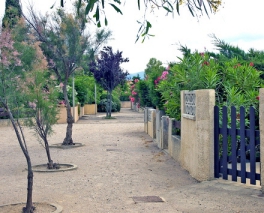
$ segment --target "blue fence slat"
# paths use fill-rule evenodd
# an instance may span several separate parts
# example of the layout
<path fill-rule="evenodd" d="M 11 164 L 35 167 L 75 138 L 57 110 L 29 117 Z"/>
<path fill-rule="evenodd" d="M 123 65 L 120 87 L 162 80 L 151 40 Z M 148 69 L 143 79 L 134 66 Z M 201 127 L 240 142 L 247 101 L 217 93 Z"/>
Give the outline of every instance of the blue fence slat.
<path fill-rule="evenodd" d="M 252 107 L 250 107 L 250 147 L 249 145 L 250 149 L 250 182 L 252 184 L 256 184 L 256 180 L 255 176 L 256 172 L 256 166 L 255 143 L 255 109 Z"/>
<path fill-rule="evenodd" d="M 255 130 L 255 134 L 256 140 L 255 138 L 256 143 L 257 144 L 255 145 L 260 144 L 260 138 L 259 140 L 260 134 L 259 130 Z M 250 136 L 250 129 L 245 129 L 245 136 L 249 138 Z M 227 133 L 229 135 L 231 135 L 234 130 L 230 128 L 226 129 L 228 130 Z M 236 135 L 240 135 L 240 129 L 236 129 L 236 131 L 235 129 Z M 220 127 L 219 132 L 219 134 L 222 134 L 222 130 Z"/>
<path fill-rule="evenodd" d="M 236 153 L 237 149 L 237 140 L 236 131 L 231 131 L 231 150 L 232 156 L 231 154 L 232 170 L 232 181 L 237 181 L 237 157 Z M 231 108 L 231 129 L 236 129 L 236 120 L 237 118 L 236 109 L 233 105 Z"/>
<path fill-rule="evenodd" d="M 214 140 L 214 172 L 215 178 L 219 178 L 220 168 L 219 151 L 219 108 L 220 107 L 216 106 L 214 108 Z"/>
<path fill-rule="evenodd" d="M 245 111 L 244 107 L 240 107 L 240 154 L 241 172 L 241 183 L 246 183 L 246 164 L 245 147 Z"/>
<path fill-rule="evenodd" d="M 246 129 L 245 114 L 245 108 L 241 107 L 239 113 L 241 114 L 236 114 L 237 110 L 233 107 L 231 107 L 231 128 L 228 128 L 228 119 L 227 108 L 225 107 L 222 108 L 222 127 L 220 127 L 219 113 L 220 109 L 216 106 L 214 109 L 214 122 L 215 132 L 214 136 L 215 166 L 215 177 L 219 178 L 221 173 L 223 175 L 223 179 L 228 179 L 228 175 L 231 175 L 233 181 L 237 181 L 237 177 L 241 177 L 241 182 L 246 184 L 246 179 L 250 179 L 250 183 L 256 185 L 256 180 L 260 180 L 260 173 L 256 173 L 256 146 L 260 146 L 260 131 L 256 130 L 255 119 L 255 112 L 254 108 L 250 108 L 249 114 L 250 124 L 249 129 Z M 246 171 L 246 156 L 249 152 L 250 156 L 250 171 Z M 237 119 L 239 115 L 240 129 L 236 129 Z M 242 164 L 241 165 L 241 169 L 237 170 L 238 163 Z M 228 164 L 230 161 L 232 165 L 232 168 L 228 168 Z M 231 138 L 231 147 L 229 147 L 228 142 Z M 228 150 L 231 151 L 231 155 L 229 155 Z M 238 161 L 238 157 L 240 157 L 240 161 Z M 220 141 L 220 137 L 223 139 Z M 247 139 L 249 139 L 249 144 L 247 140 Z"/>
<path fill-rule="evenodd" d="M 227 126 L 228 117 L 227 112 L 227 108 L 225 105 L 222 110 L 223 114 L 222 127 L 223 134 L 222 132 L 223 138 L 223 144 L 222 146 L 223 150 L 222 154 L 223 160 L 223 166 L 222 164 L 223 170 L 223 179 L 228 179 L 227 169 L 227 165 L 228 149 L 228 143 Z"/>

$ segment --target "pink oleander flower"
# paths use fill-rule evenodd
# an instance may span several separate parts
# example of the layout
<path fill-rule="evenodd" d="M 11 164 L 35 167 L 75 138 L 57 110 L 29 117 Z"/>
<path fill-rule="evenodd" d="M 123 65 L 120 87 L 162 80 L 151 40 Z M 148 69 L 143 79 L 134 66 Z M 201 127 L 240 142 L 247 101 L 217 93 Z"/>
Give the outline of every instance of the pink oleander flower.
<path fill-rule="evenodd" d="M 203 63 L 203 67 L 204 65 L 208 66 L 209 64 L 209 62 L 208 61 L 204 61 Z"/>
<path fill-rule="evenodd" d="M 163 72 L 160 78 L 163 80 L 166 79 L 166 75 L 167 76 L 169 72 L 167 71 L 163 71 Z"/>
<path fill-rule="evenodd" d="M 133 89 L 132 94 L 133 95 L 137 95 L 137 91 L 136 93 Z"/>
<path fill-rule="evenodd" d="M 60 89 L 61 88 L 65 85 L 61 82 L 60 84 L 59 84 Z"/>
<path fill-rule="evenodd" d="M 134 81 L 136 84 L 139 80 L 140 79 L 135 79 Z"/>
<path fill-rule="evenodd" d="M 134 102 L 136 100 L 134 99 L 136 98 L 132 97 L 130 98 L 131 102 Z"/>
<path fill-rule="evenodd" d="M 251 63 L 248 65 L 253 67 L 254 65 L 254 63 L 253 62 L 249 62 Z"/>

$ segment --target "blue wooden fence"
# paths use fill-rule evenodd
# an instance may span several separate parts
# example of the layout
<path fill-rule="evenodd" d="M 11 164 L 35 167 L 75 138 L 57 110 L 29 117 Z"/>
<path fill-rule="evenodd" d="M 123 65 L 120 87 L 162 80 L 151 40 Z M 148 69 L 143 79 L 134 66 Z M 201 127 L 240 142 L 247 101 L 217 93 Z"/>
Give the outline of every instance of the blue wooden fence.
<path fill-rule="evenodd" d="M 260 174 L 256 172 L 256 162 L 260 157 L 260 132 L 256 128 L 255 113 L 255 109 L 251 106 L 248 115 L 246 115 L 244 107 L 240 107 L 239 113 L 238 114 L 235 107 L 231 107 L 231 122 L 228 118 L 228 108 L 224 106 L 220 112 L 218 105 L 214 107 L 214 144 L 215 154 L 215 177 L 218 178 L 221 176 L 225 179 L 228 179 L 228 175 L 231 175 L 233 181 L 237 181 L 237 177 L 241 177 L 241 183 L 246 183 L 246 179 L 249 178 L 250 180 L 250 184 L 256 185 L 256 180 L 260 180 Z M 246 170 L 246 164 L 250 163 L 250 172 Z M 238 163 L 240 163 L 240 171 L 237 167 Z M 222 119 L 220 121 L 220 115 L 222 115 Z M 249 120 L 249 125 L 245 122 Z"/>

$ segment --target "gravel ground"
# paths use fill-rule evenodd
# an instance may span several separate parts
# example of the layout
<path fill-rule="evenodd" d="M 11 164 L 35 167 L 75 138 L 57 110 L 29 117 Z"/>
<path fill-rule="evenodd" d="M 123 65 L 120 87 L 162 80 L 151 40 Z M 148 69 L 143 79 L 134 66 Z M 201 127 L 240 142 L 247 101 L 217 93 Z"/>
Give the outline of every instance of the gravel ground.
<path fill-rule="evenodd" d="M 183 170 L 177 162 L 155 145 L 150 137 L 144 132 L 143 113 L 134 112 L 129 109 L 122 109 L 120 113 L 113 113 L 114 119 L 109 120 L 101 119 L 105 114 L 98 114 L 94 116 L 85 116 L 73 125 L 73 141 L 86 145 L 78 148 L 66 149 L 51 148 L 51 155 L 54 162 L 59 163 L 72 163 L 78 166 L 78 170 L 50 173 L 34 173 L 34 181 L 33 198 L 34 202 L 41 202 L 56 203 L 63 207 L 63 213 L 86 213 L 125 212 L 146 213 L 167 212 L 171 213 L 180 212 L 264 212 L 264 199 L 256 196 L 260 194 L 260 189 L 256 187 L 247 187 L 225 181 L 217 180 L 199 183 L 189 175 L 187 171 Z M 26 202 L 26 162 L 13 131 L 11 127 L 0 127 L 0 134 L 0 205 L 22 202 Z M 25 133 L 33 165 L 43 164 L 47 162 L 45 151 L 30 131 L 25 128 Z M 61 143 L 65 137 L 66 124 L 54 125 L 54 133 L 49 140 L 50 144 Z M 164 202 L 138 202 L 135 197 L 142 196 L 160 196 Z"/>

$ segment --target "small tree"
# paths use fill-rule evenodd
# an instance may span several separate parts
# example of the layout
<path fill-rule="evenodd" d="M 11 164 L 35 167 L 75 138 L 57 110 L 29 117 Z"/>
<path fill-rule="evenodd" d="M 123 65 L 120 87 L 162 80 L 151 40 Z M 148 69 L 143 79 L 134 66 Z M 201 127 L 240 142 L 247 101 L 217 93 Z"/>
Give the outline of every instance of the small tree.
<path fill-rule="evenodd" d="M 20 83 L 20 77 L 19 73 L 16 68 L 21 66 L 21 62 L 19 58 L 19 53 L 15 49 L 13 45 L 14 43 L 11 36 L 11 32 L 6 28 L 0 35 L 0 106 L 4 108 L 8 112 L 9 118 L 11 122 L 17 137 L 19 144 L 26 159 L 27 163 L 27 180 L 28 178 L 27 187 L 27 196 L 26 207 L 22 208 L 24 213 L 32 213 L 34 210 L 32 199 L 33 187 L 33 174 L 31 160 L 28 150 L 25 137 L 18 118 L 14 120 L 13 113 L 13 109 L 15 105 L 18 109 L 20 106 L 18 99 L 20 95 L 24 95 L 20 91 L 19 87 Z"/>
<path fill-rule="evenodd" d="M 52 86 L 49 81 L 49 77 L 47 76 L 47 72 L 43 71 L 36 71 L 31 73 L 29 81 L 27 84 L 28 89 L 27 93 L 28 93 L 27 97 L 28 103 L 30 108 L 29 113 L 31 115 L 26 124 L 30 127 L 33 128 L 36 133 L 36 135 L 40 138 L 40 142 L 44 142 L 44 148 L 45 148 L 48 160 L 47 167 L 49 169 L 55 169 L 59 167 L 52 161 L 49 148 L 48 137 L 52 132 L 52 126 L 56 123 L 58 119 L 57 114 L 58 114 L 57 103 L 57 97 L 58 95 L 56 91 Z"/>
<path fill-rule="evenodd" d="M 100 34 L 100 37 L 96 36 L 95 40 L 93 40 L 92 36 L 86 32 L 86 20 L 81 11 L 80 14 L 70 14 L 59 8 L 55 14 L 43 16 L 36 13 L 31 6 L 30 9 L 30 18 L 26 18 L 36 33 L 37 38 L 41 43 L 41 48 L 49 63 L 49 68 L 56 76 L 58 80 L 63 86 L 64 101 L 67 109 L 67 126 L 66 135 L 63 142 L 63 145 L 74 145 L 72 137 L 72 128 L 74 120 L 71 111 L 70 103 L 67 91 L 67 87 L 69 79 L 74 73 L 76 69 L 81 66 L 83 58 L 85 54 L 94 54 L 100 46 L 102 44 L 111 36 L 111 32 L 103 30 L 97 31 L 96 35 Z"/>
<path fill-rule="evenodd" d="M 103 47 L 103 49 L 100 53 L 100 56 L 95 60 L 93 60 L 90 64 L 90 71 L 93 73 L 94 77 L 99 84 L 106 90 L 107 90 L 107 96 L 106 117 L 109 118 L 111 117 L 112 103 L 112 92 L 117 85 L 118 87 L 118 85 L 126 82 L 126 77 L 129 73 L 127 71 L 123 73 L 123 69 L 119 65 L 126 62 L 130 62 L 128 58 L 123 58 L 122 56 L 122 52 L 116 51 L 118 52 L 114 53 L 113 54 L 112 47 L 107 46 L 109 47 Z"/>

